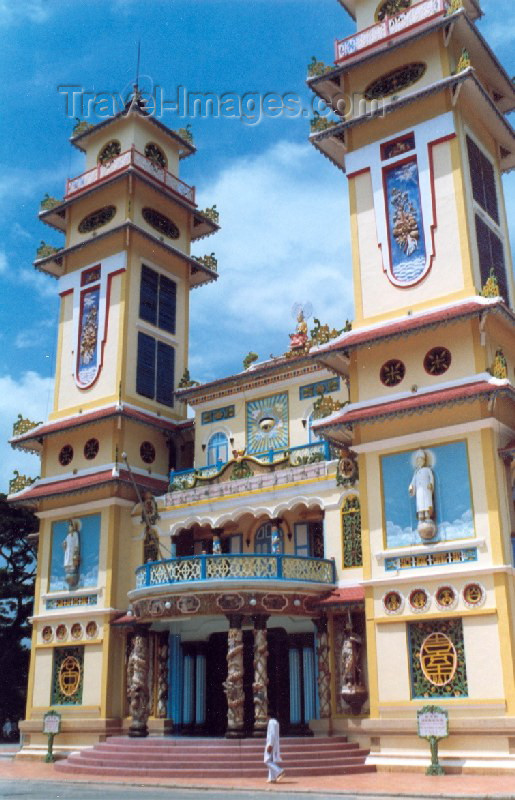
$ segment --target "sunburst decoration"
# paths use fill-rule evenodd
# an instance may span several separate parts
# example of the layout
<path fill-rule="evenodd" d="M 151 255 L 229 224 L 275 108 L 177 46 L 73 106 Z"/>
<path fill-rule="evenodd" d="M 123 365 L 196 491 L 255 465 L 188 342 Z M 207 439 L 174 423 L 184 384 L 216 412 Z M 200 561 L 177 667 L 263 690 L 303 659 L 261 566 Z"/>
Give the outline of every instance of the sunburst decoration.
<path fill-rule="evenodd" d="M 247 453 L 260 453 L 272 450 L 288 447 L 288 395 L 283 393 L 254 400 L 247 403 L 246 416 L 247 440 Z"/>

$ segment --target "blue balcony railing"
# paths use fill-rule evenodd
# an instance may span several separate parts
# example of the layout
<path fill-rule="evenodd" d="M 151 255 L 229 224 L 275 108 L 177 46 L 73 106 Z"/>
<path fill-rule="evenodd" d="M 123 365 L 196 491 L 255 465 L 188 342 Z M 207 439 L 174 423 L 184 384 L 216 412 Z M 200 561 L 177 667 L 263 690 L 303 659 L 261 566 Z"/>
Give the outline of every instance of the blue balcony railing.
<path fill-rule="evenodd" d="M 242 457 L 254 459 L 263 464 L 274 464 L 287 460 L 290 466 L 299 466 L 324 461 L 328 461 L 337 456 L 333 454 L 331 445 L 328 441 L 324 440 L 319 442 L 287 448 L 276 449 L 258 453 L 247 454 Z M 211 478 L 217 476 L 224 468 L 228 462 L 219 461 L 217 464 L 208 466 L 170 472 L 170 491 L 184 490 L 193 487 L 199 478 L 202 482 L 206 482 Z"/>
<path fill-rule="evenodd" d="M 333 560 L 278 554 L 217 554 L 182 557 L 148 563 L 136 569 L 136 589 L 164 586 L 190 584 L 196 582 L 212 582 L 221 580 L 250 581 L 286 581 L 312 584 L 316 583 L 331 586 L 335 584 L 336 578 L 335 564 Z"/>

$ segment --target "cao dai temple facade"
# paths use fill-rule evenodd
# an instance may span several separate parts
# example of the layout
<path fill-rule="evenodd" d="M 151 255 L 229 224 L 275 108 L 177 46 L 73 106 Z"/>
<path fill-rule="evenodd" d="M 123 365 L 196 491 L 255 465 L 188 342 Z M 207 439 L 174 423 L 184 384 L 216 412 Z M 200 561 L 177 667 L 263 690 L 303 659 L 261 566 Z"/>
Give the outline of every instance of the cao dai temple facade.
<path fill-rule="evenodd" d="M 187 130 L 173 132 L 147 113 L 137 93 L 124 112 L 93 127 L 82 124 L 70 141 L 85 153 L 85 172 L 68 182 L 63 200 L 46 199 L 39 218 L 65 235 L 63 248 L 40 250 L 35 267 L 56 276 L 61 299 L 54 408 L 46 423 L 16 428 L 12 446 L 41 453 L 42 477 L 10 497 L 35 508 L 41 520 L 29 687 L 22 756 L 45 746 L 41 717 L 51 707 L 62 714 L 62 731 L 55 743 L 64 752 L 118 735 L 260 736 L 273 706 L 284 734 L 344 735 L 370 753 L 366 762 L 379 768 L 427 764 L 427 743 L 417 737 L 417 710 L 430 703 L 448 711 L 450 736 L 439 747 L 443 763 L 471 769 L 515 769 L 515 634 L 513 461 L 515 428 L 513 280 L 501 176 L 515 166 L 515 141 L 505 115 L 515 107 L 513 84 L 475 25 L 481 13 L 478 0 L 340 0 L 357 24 L 357 34 L 336 43 L 335 65 L 312 62 L 308 84 L 335 112 L 330 119 L 314 119 L 310 141 L 348 178 L 356 319 L 339 332 L 317 322 L 310 331 L 301 311 L 286 354 L 200 386 L 187 373 L 189 289 L 217 280 L 216 259 L 191 257 L 191 243 L 218 230 L 216 211 L 197 209 L 194 189 L 178 179 L 180 162 L 195 152 Z"/>

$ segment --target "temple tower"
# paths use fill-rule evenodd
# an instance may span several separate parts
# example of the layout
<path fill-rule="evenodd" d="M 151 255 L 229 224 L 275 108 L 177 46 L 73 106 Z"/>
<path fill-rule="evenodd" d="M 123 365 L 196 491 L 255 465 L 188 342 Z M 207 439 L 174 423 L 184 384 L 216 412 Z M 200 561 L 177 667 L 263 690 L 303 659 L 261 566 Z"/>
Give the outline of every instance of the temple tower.
<path fill-rule="evenodd" d="M 41 453 L 41 479 L 11 496 L 14 501 L 32 505 L 41 519 L 27 716 L 23 728 L 27 744 L 41 742 L 41 714 L 51 705 L 58 705 L 63 715 L 63 742 L 96 740 L 117 729 L 126 710 L 125 686 L 119 683 L 124 661 L 122 640 L 108 623 L 118 609 L 125 609 L 136 566 L 159 555 L 153 524 L 158 521 L 152 496 L 166 492 L 169 469 L 189 467 L 192 459 L 192 424 L 186 420 L 186 407 L 174 397 L 178 385 L 187 385 L 189 290 L 217 279 L 215 256 L 196 258 L 189 255 L 192 241 L 218 230 L 216 210 L 198 211 L 194 189 L 178 177 L 180 161 L 196 152 L 188 129 L 174 132 L 148 113 L 137 89 L 123 112 L 96 125 L 78 123 L 70 142 L 85 154 L 85 172 L 67 182 L 64 199 L 44 198 L 39 218 L 65 236 L 62 249 L 42 244 L 34 267 L 57 277 L 60 305 L 54 406 L 47 422 L 15 429 L 12 445 Z M 141 497 L 146 498 L 145 535 L 135 537 L 131 527 L 131 510 Z"/>
<path fill-rule="evenodd" d="M 414 737 L 416 713 L 425 703 L 442 705 L 449 713 L 452 734 L 445 744 L 448 758 L 468 759 L 486 730 L 500 738 L 480 745 L 510 763 L 508 731 L 515 731 L 515 605 L 511 532 L 515 527 L 510 471 L 514 434 L 514 287 L 501 176 L 515 165 L 515 138 L 505 115 L 515 107 L 513 84 L 475 24 L 482 12 L 476 0 L 340 0 L 357 24 L 357 33 L 336 43 L 335 67 L 314 61 L 308 83 L 335 114 L 313 120 L 311 142 L 348 176 L 355 311 L 353 330 L 321 348 L 314 357 L 338 373 L 347 355 L 350 360 L 351 402 L 344 410 L 315 425 L 317 432 L 358 452 L 362 505 L 363 573 L 366 601 L 370 719 L 361 721 L 361 732 L 370 734 L 377 764 L 395 762 L 404 747 L 427 747 Z M 336 727 L 346 728 L 347 720 L 337 714 Z"/>

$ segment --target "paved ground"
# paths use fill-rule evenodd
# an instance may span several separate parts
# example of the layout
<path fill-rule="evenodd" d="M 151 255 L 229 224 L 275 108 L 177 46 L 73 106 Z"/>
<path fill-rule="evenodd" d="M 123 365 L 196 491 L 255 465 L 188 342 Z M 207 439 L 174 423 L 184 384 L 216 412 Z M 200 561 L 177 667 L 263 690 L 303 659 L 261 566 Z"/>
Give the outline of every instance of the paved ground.
<path fill-rule="evenodd" d="M 229 800 L 249 800 L 262 792 L 284 793 L 291 798 L 301 797 L 305 800 L 322 800 L 336 795 L 345 796 L 347 800 L 355 798 L 402 798 L 406 800 L 420 800 L 424 798 L 447 798 L 454 800 L 460 798 L 507 800 L 515 800 L 515 775 L 448 775 L 440 777 L 431 777 L 418 773 L 395 772 L 329 777 L 325 778 L 317 777 L 302 779 L 285 777 L 282 783 L 271 786 L 267 784 L 265 770 L 262 781 L 254 779 L 216 780 L 186 780 L 155 778 L 122 779 L 97 776 L 93 779 L 88 776 L 57 773 L 52 765 L 36 761 L 16 761 L 4 757 L 0 762 L 0 799 L 33 798 L 37 800 L 53 800 L 58 797 L 73 800 L 97 800 L 100 794 L 107 800 L 131 800 L 136 797 L 142 799 L 141 787 L 148 787 L 144 794 L 145 800 L 160 800 L 166 793 L 159 790 L 165 787 L 167 797 L 174 800 L 205 798 L 212 800 L 228 800 L 226 792 L 230 791 Z"/>

